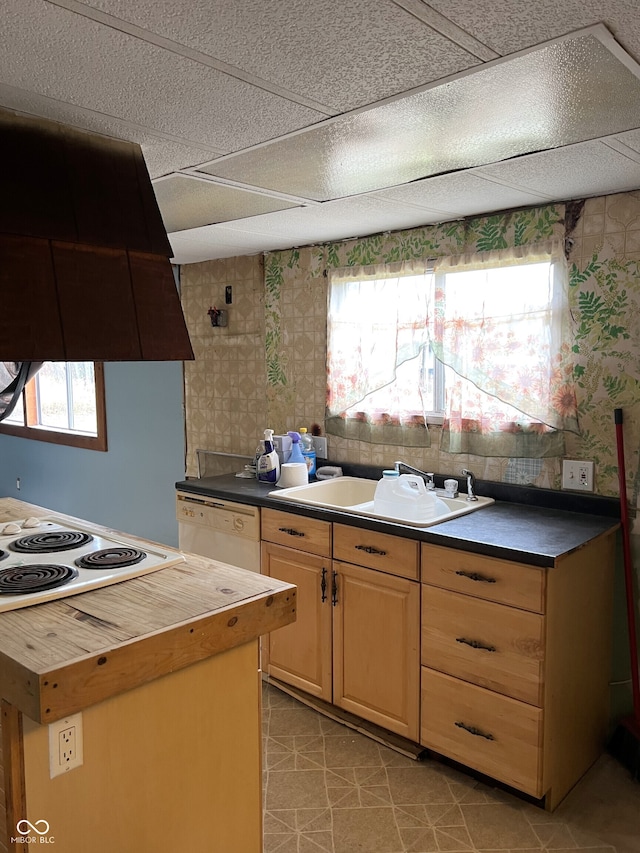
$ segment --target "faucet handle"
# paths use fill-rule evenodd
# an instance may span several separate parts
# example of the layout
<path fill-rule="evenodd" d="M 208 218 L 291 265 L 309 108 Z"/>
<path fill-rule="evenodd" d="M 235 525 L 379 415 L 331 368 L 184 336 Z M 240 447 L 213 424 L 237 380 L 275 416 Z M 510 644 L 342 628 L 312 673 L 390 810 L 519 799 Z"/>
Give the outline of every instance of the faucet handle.
<path fill-rule="evenodd" d="M 434 472 L 427 472 L 426 475 L 426 488 L 429 490 L 435 490 Z"/>

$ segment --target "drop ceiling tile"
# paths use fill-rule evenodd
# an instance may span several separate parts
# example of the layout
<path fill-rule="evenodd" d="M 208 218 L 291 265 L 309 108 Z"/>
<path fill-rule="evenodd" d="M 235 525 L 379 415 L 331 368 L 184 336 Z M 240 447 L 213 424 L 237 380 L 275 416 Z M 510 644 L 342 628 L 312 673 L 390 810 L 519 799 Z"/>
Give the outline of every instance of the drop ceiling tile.
<path fill-rule="evenodd" d="M 101 113 L 180 138 L 187 144 L 199 144 L 221 151 L 232 151 L 310 124 L 323 118 L 324 114 L 296 104 L 199 63 L 41 0 L 4 0 L 2 14 L 3 48 L 0 54 L 0 79 L 6 84 Z"/>
<path fill-rule="evenodd" d="M 361 196 L 356 198 L 344 199 L 312 207 L 296 209 L 229 223 L 220 227 L 234 231 L 238 229 L 258 235 L 282 238 L 286 244 L 284 248 L 371 234 L 383 231 L 415 227 L 443 219 L 442 213 L 428 212 L 423 209 L 389 202 L 371 196 Z"/>
<path fill-rule="evenodd" d="M 196 263 L 217 258 L 232 257 L 261 252 L 259 248 L 253 249 L 244 242 L 233 243 L 231 237 L 227 239 L 226 235 L 206 235 L 199 239 L 191 239 L 186 233 L 170 234 L 169 237 L 173 251 L 172 262 L 179 264 Z"/>
<path fill-rule="evenodd" d="M 547 194 L 556 199 L 601 195 L 640 188 L 640 163 L 626 157 L 598 140 L 551 151 L 542 152 L 481 169 L 483 175 L 532 191 Z"/>
<path fill-rule="evenodd" d="M 240 3 L 223 0 L 159 0 L 153 3 L 132 3 L 128 0 L 91 0 L 89 5 L 207 54 L 294 92 L 306 95 L 339 111 L 352 109 L 478 64 L 479 60 L 389 0 L 349 0 L 325 0 L 311 4 L 305 0 L 289 0 L 283 3 L 265 3 L 261 0 L 244 0 Z"/>
<path fill-rule="evenodd" d="M 203 172 L 269 189 L 323 201 L 395 186 L 432 175 L 477 166 L 634 128 L 640 114 L 640 81 L 592 32 L 548 45 L 510 59 L 487 65 L 477 72 L 370 109 L 327 120 L 310 129 L 202 166 Z"/>
<path fill-rule="evenodd" d="M 173 175 L 155 182 L 153 186 L 167 232 L 175 232 L 266 213 L 298 206 L 294 203 L 237 188 L 218 184 L 184 175 Z"/>
<path fill-rule="evenodd" d="M 615 138 L 624 145 L 631 149 L 635 152 L 640 153 L 640 129 L 636 129 L 622 134 L 618 134 Z"/>
<path fill-rule="evenodd" d="M 551 196 L 502 185 L 471 172 L 457 172 L 423 180 L 381 191 L 377 195 L 383 198 L 424 207 L 448 217 L 459 217 L 536 204 L 549 199 Z"/>
<path fill-rule="evenodd" d="M 604 23 L 628 51 L 640 59 L 640 17 L 636 0 L 565 0 L 537 0 L 533 3 L 525 3 L 520 0 L 458 0 L 454 3 L 449 0 L 429 0 L 429 5 L 488 46 L 505 55 L 599 22 Z"/>
<path fill-rule="evenodd" d="M 174 250 L 174 259 L 176 263 L 186 263 L 184 257 L 188 254 L 191 258 L 196 251 L 200 260 L 254 254 L 264 251 L 289 248 L 296 244 L 291 238 L 275 235 L 268 235 L 238 230 L 231 226 L 214 225 L 168 235 Z"/>

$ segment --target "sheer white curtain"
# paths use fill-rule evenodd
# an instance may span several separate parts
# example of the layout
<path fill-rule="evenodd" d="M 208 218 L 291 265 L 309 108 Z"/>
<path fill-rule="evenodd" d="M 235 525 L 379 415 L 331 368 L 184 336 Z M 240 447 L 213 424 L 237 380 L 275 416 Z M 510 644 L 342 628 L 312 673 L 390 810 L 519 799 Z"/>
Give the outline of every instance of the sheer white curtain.
<path fill-rule="evenodd" d="M 370 405 L 376 391 L 398 386 L 396 379 L 403 364 L 429 346 L 446 368 L 446 397 L 442 449 L 488 455 L 534 456 L 562 454 L 562 430 L 578 431 L 568 300 L 568 273 L 561 240 L 548 242 L 427 261 L 330 270 L 328 325 L 328 431 L 347 436 L 351 434 L 339 423 L 353 420 L 404 427 L 418 424 L 426 431 L 425 409 L 418 391 L 402 390 L 396 397 L 397 406 L 389 406 L 390 395 L 385 393 L 386 410 Z M 371 434 L 361 431 L 352 437 L 375 441 Z M 422 443 L 414 435 L 407 443 Z"/>
<path fill-rule="evenodd" d="M 432 345 L 438 358 L 455 372 L 448 380 L 445 428 L 460 433 L 514 433 L 527 431 L 538 435 L 550 430 L 577 430 L 577 410 L 571 353 L 571 334 L 568 298 L 568 272 L 561 242 L 557 241 L 501 251 L 439 259 L 436 264 L 436 278 L 429 324 Z"/>
<path fill-rule="evenodd" d="M 427 318 L 431 273 L 427 271 L 425 261 L 418 264 L 405 263 L 372 267 L 350 268 L 330 271 L 327 356 L 329 381 L 328 392 L 328 410 L 330 415 L 339 417 L 362 402 L 372 393 L 394 382 L 399 367 L 405 362 L 416 357 L 423 346 L 428 346 Z"/>

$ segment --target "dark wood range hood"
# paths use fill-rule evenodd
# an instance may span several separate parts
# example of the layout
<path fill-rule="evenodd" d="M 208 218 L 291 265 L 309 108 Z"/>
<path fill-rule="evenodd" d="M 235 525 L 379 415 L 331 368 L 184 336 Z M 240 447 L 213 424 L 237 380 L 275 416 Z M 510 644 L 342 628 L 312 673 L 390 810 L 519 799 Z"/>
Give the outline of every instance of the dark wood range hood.
<path fill-rule="evenodd" d="M 172 253 L 140 147 L 136 144 L 87 133 L 53 122 L 0 110 L 0 292 L 3 298 L 0 313 L 0 361 L 120 361 L 193 359 L 193 355 L 169 258 Z"/>

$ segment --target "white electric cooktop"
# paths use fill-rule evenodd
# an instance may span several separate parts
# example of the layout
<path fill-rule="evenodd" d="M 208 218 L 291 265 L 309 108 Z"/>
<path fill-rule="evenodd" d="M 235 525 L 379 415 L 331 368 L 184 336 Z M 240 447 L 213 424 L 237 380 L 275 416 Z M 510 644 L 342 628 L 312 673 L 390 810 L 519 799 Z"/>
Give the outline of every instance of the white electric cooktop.
<path fill-rule="evenodd" d="M 0 524 L 0 611 L 12 610 L 68 596 L 113 584 L 159 570 L 184 561 L 184 555 L 158 545 L 144 547 L 117 534 L 107 534 L 88 525 L 67 524 L 63 519 L 52 517 L 30 518 L 19 521 Z"/>

